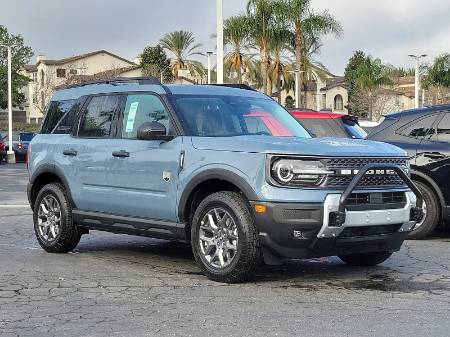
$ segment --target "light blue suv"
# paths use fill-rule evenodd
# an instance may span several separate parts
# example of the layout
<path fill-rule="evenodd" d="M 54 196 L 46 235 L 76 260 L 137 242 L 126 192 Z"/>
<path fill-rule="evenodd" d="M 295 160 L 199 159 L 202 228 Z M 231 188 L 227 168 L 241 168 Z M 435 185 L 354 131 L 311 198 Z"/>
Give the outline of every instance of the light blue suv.
<path fill-rule="evenodd" d="M 163 85 L 153 78 L 112 80 L 78 85 L 56 92 L 50 104 L 40 134 L 33 139 L 28 154 L 29 183 L 28 190 L 29 201 L 34 213 L 34 227 L 39 244 L 48 252 L 62 253 L 74 250 L 83 234 L 97 230 L 190 242 L 196 260 L 203 271 L 210 279 L 224 282 L 238 282 L 251 279 L 259 263 L 278 264 L 288 258 L 309 258 L 336 255 L 350 265 L 375 265 L 384 261 L 400 248 L 405 237 L 422 215 L 422 197 L 408 176 L 408 160 L 404 151 L 394 146 L 377 142 L 331 138 L 313 139 L 289 113 L 272 99 L 249 88 L 236 88 L 231 86 Z"/>

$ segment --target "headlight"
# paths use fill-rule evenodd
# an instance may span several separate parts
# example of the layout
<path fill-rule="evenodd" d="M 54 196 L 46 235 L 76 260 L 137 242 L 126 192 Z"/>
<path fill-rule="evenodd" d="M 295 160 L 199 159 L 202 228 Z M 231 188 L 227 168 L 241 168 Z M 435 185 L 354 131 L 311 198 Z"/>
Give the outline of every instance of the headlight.
<path fill-rule="evenodd" d="M 281 185 L 296 187 L 304 187 L 319 186 L 325 178 L 327 174 L 332 174 L 332 171 L 327 171 L 325 165 L 321 162 L 317 160 L 297 159 L 280 158 L 272 161 L 271 166 L 271 176 L 275 181 L 277 183 Z"/>

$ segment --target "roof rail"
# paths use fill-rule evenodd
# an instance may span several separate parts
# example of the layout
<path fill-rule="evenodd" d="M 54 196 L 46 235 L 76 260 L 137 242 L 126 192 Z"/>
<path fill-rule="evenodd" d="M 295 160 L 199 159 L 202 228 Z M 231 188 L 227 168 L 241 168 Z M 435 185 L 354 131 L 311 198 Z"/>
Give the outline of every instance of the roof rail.
<path fill-rule="evenodd" d="M 234 88 L 241 89 L 245 90 L 256 91 L 256 90 L 248 85 L 244 84 L 210 84 L 208 85 L 218 86 Z"/>
<path fill-rule="evenodd" d="M 121 77 L 98 80 L 82 82 L 77 84 L 69 85 L 65 87 L 67 89 L 86 86 L 96 84 L 103 84 L 126 83 L 136 83 L 140 85 L 161 85 L 161 83 L 159 79 L 155 77 L 152 76 L 148 77 Z"/>

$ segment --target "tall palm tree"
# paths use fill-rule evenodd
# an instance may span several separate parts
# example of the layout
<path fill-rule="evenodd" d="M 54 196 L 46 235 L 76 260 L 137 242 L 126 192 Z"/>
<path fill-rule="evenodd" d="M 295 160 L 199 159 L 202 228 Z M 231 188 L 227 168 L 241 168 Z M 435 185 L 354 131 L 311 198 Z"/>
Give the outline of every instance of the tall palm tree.
<path fill-rule="evenodd" d="M 292 38 L 290 32 L 282 27 L 274 31 L 269 41 L 268 47 L 269 51 L 268 87 L 268 94 L 272 94 L 273 85 L 275 85 L 278 95 L 278 100 L 281 104 L 281 93 L 282 87 L 281 82 L 283 78 L 285 83 L 289 82 L 291 77 L 290 73 L 292 70 L 290 57 L 286 55 L 289 48 L 289 44 Z"/>
<path fill-rule="evenodd" d="M 178 76 L 178 70 L 188 70 L 192 75 L 196 75 L 204 76 L 205 72 L 203 65 L 198 61 L 190 59 L 191 56 L 196 55 L 200 55 L 201 53 L 197 51 L 202 45 L 195 43 L 195 38 L 192 32 L 184 31 L 176 31 L 166 34 L 160 41 L 160 45 L 165 49 L 171 52 L 175 55 L 171 65 L 174 76 Z"/>
<path fill-rule="evenodd" d="M 226 20 L 224 24 L 224 36 L 225 44 L 229 46 L 231 49 L 225 56 L 225 68 L 230 72 L 229 76 L 236 72 L 237 75 L 238 83 L 242 83 L 242 73 L 250 68 L 252 60 L 250 56 L 243 51 L 248 48 L 250 35 L 248 29 L 249 25 L 248 18 L 244 15 L 240 15 L 238 16 L 232 17 Z"/>
<path fill-rule="evenodd" d="M 260 56 L 260 69 L 262 76 L 262 88 L 265 94 L 268 92 L 268 87 L 267 83 L 269 62 L 268 48 L 268 44 L 273 31 L 273 25 L 276 19 L 275 14 L 276 14 L 275 3 L 279 1 L 271 0 L 248 0 L 247 9 L 247 13 L 249 22 L 249 26 L 248 26 L 251 39 L 253 44 L 258 47 Z"/>
<path fill-rule="evenodd" d="M 281 15 L 290 25 L 295 38 L 294 42 L 296 62 L 296 70 L 298 75 L 298 79 L 301 83 L 302 57 L 304 54 L 303 43 L 307 37 L 318 37 L 331 33 L 339 37 L 343 32 L 342 27 L 335 17 L 333 16 L 326 10 L 320 13 L 314 12 L 311 7 L 311 0 L 281 0 L 277 7 L 279 15 Z M 301 90 L 302 86 L 300 82 L 296 94 L 297 97 L 301 98 Z"/>

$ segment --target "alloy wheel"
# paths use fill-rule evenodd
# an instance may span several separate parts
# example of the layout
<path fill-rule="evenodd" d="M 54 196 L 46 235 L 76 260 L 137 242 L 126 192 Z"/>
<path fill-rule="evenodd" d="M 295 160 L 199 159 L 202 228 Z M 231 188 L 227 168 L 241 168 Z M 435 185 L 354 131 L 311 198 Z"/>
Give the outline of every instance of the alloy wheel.
<path fill-rule="evenodd" d="M 218 269 L 222 269 L 230 265 L 236 256 L 237 255 L 238 239 L 238 230 L 235 221 L 228 211 L 222 208 L 213 208 L 206 213 L 201 222 L 199 233 L 199 242 L 201 254 L 210 266 Z"/>
<path fill-rule="evenodd" d="M 49 243 L 56 240 L 61 230 L 61 209 L 60 205 L 58 201 L 55 197 L 51 195 L 46 195 L 41 201 L 39 205 L 38 214 L 38 233 L 42 239 Z"/>

